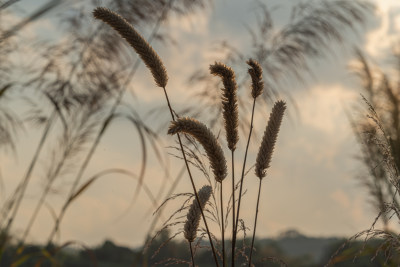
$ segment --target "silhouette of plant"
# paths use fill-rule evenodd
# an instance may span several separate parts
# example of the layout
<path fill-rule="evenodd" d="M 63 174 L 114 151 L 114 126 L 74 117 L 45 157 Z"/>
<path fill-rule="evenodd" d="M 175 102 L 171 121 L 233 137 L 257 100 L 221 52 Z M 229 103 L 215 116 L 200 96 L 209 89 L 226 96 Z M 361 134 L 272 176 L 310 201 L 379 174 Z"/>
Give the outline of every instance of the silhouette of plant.
<path fill-rule="evenodd" d="M 208 237 L 215 263 L 219 265 L 218 257 L 222 257 L 223 266 L 228 262 L 224 236 L 228 214 L 232 211 L 232 266 L 239 253 L 247 257 L 245 244 L 240 251 L 236 246 L 237 233 L 246 229 L 239 212 L 246 166 L 247 151 L 252 133 L 255 99 L 260 96 L 264 103 L 270 103 L 280 95 L 279 91 L 289 77 L 301 78 L 308 69 L 307 58 L 323 55 L 330 46 L 330 40 L 341 42 L 344 32 L 339 29 L 355 28 L 363 21 L 371 6 L 367 2 L 342 0 L 313 2 L 296 6 L 289 24 L 278 31 L 274 30 L 268 7 L 260 4 L 264 16 L 257 29 L 252 29 L 254 56 L 243 56 L 226 43 L 222 46 L 230 56 L 221 61 L 232 66 L 243 63 L 245 58 L 256 58 L 247 62 L 251 66 L 248 77 L 236 77 L 231 68 L 221 63 L 216 63 L 210 67 L 211 73 L 220 77 L 224 85 L 222 92 L 222 103 L 216 80 L 209 81 L 210 75 L 199 75 L 192 77 L 192 81 L 208 83 L 198 97 L 205 102 L 177 113 L 172 108 L 166 89 L 168 77 L 161 60 L 150 45 L 152 40 L 166 41 L 168 36 L 158 33 L 159 25 L 173 13 L 183 15 L 197 8 L 204 8 L 206 1 L 177 0 L 161 1 L 110 1 L 107 6 L 121 15 L 104 8 L 96 9 L 94 15 L 114 28 L 136 52 L 150 70 L 157 86 L 163 89 L 174 125 L 182 121 L 178 114 L 185 114 L 198 118 L 199 112 L 212 114 L 199 129 L 207 130 L 204 136 L 195 135 L 189 130 L 199 130 L 195 127 L 183 128 L 174 132 L 178 137 L 178 148 L 190 178 L 194 195 L 185 195 L 187 199 L 177 214 L 189 208 L 189 200 L 194 197 L 198 207 L 203 207 L 189 167 L 194 166 L 204 173 L 212 189 L 210 208 L 199 209 L 205 228 L 194 246 L 194 256 L 204 237 Z M 134 200 L 143 189 L 154 207 L 158 207 L 161 191 L 155 196 L 144 181 L 147 162 L 148 143 L 154 150 L 162 167 L 164 154 L 158 148 L 158 134 L 151 129 L 132 106 L 123 101 L 125 92 L 129 88 L 140 61 L 135 61 L 136 55 L 128 51 L 126 42 L 119 38 L 103 24 L 94 23 L 86 13 L 93 8 L 93 3 L 81 1 L 62 16 L 63 20 L 59 27 L 67 32 L 59 43 L 38 42 L 34 47 L 40 56 L 40 68 L 35 67 L 17 84 L 23 91 L 27 88 L 34 89 L 35 95 L 25 98 L 30 120 L 43 132 L 31 161 L 18 185 L 1 207 L 0 229 L 5 241 L 0 243 L 0 256 L 6 246 L 13 225 L 39 159 L 43 159 L 46 147 L 49 155 L 43 173 L 44 187 L 27 225 L 18 241 L 21 249 L 43 205 L 51 207 L 46 201 L 51 192 L 57 189 L 57 185 L 67 181 L 70 186 L 67 190 L 64 203 L 59 211 L 55 213 L 55 223 L 48 238 L 48 247 L 52 244 L 67 210 L 96 180 L 110 174 L 124 175 L 137 180 Z M 123 169 L 105 169 L 87 178 L 86 171 L 104 134 L 116 119 L 126 120 L 135 127 L 141 146 L 142 164 L 137 174 Z M 231 196 L 227 206 L 223 205 L 222 184 L 227 172 L 226 164 L 218 138 L 205 125 L 212 127 L 220 120 L 220 112 L 223 116 L 228 147 L 231 151 L 232 164 L 239 134 L 238 128 L 249 132 L 240 182 L 235 181 L 233 163 Z M 67 2 L 52 0 L 42 6 L 34 13 L 8 29 L 0 29 L 0 57 L 7 44 L 28 24 L 57 7 L 71 7 Z M 4 107 L 0 105 L 0 144 L 14 145 L 15 139 L 13 132 L 19 120 Z M 258 174 L 262 176 L 269 163 L 277 130 L 275 135 L 270 133 L 260 148 L 260 157 L 258 161 Z M 247 117 L 246 97 L 236 97 L 247 84 L 252 79 L 252 113 L 250 123 Z M 179 131 L 191 134 L 204 147 L 216 180 L 213 184 L 208 175 L 208 165 L 203 162 L 201 149 L 192 138 L 185 135 L 181 138 Z M 222 238 L 221 243 L 207 228 L 207 215 L 220 226 Z M 0 81 L 0 103 L 14 84 L 5 79 Z M 134 28 L 155 25 L 147 41 Z M 183 171 L 176 178 L 165 195 L 170 198 L 183 175 Z M 0 6 L 2 14 L 11 6 L 19 2 L 10 0 Z M 155 215 L 150 232 L 160 217 Z M 219 204 L 214 193 L 220 191 Z M 262 68 L 267 73 L 262 81 Z M 238 108 L 242 108 L 246 112 L 237 113 Z M 261 93 L 263 83 L 267 89 Z M 162 213 L 163 204 L 157 212 Z M 252 244 L 255 237 L 254 228 Z"/>
<path fill-rule="evenodd" d="M 397 239 L 397 234 L 390 229 L 389 225 L 391 221 L 400 221 L 399 191 L 400 187 L 398 179 L 400 164 L 399 156 L 400 142 L 400 98 L 398 94 L 399 82 L 398 78 L 400 73 L 398 62 L 400 62 L 400 53 L 395 49 L 393 56 L 395 65 L 386 72 L 382 68 L 372 65 L 362 51 L 357 48 L 355 52 L 358 60 L 357 65 L 354 66 L 356 73 L 360 78 L 364 92 L 362 96 L 364 106 L 355 108 L 359 113 L 355 116 L 349 115 L 351 124 L 361 148 L 361 152 L 358 158 L 366 168 L 357 177 L 368 192 L 372 206 L 378 214 L 370 228 L 353 236 L 348 240 L 353 240 L 364 237 L 366 242 L 376 239 L 380 242 L 375 255 L 380 251 L 384 252 L 386 261 L 390 261 L 396 258 L 396 252 L 400 245 Z M 383 230 L 377 228 L 376 224 L 380 219 L 383 224 Z"/>

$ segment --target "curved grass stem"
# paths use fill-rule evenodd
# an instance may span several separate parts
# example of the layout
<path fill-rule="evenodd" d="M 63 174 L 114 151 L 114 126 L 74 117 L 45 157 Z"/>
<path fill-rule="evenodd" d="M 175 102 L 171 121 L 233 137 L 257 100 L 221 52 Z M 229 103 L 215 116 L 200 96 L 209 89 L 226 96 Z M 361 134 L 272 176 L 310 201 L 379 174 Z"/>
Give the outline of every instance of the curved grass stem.
<path fill-rule="evenodd" d="M 101 139 L 105 132 L 102 128 L 98 133 L 94 142 L 82 164 L 71 188 L 67 200 L 64 204 L 58 216 L 57 216 L 55 224 L 49 236 L 47 243 L 49 244 L 53 241 L 54 236 L 58 231 L 59 227 L 67 209 L 70 203 L 70 197 L 74 194 L 85 171 L 94 154 L 95 151 Z M 123 89 L 119 91 L 115 101 L 110 110 L 108 114 L 107 119 L 113 116 L 118 106 L 119 106 L 126 91 L 126 87 L 134 76 L 139 66 L 141 61 L 138 59 L 133 66 L 131 71 L 127 77 L 128 77 L 123 84 Z M 174 0 L 171 0 L 169 5 L 166 6 L 156 24 L 148 40 L 149 44 L 153 40 L 161 24 L 161 22 L 164 17 L 170 6 Z"/>
<path fill-rule="evenodd" d="M 33 157 L 26 173 L 21 184 L 17 188 L 15 194 L 16 201 L 14 202 L 15 204 L 10 207 L 10 211 L 13 207 L 12 213 L 7 222 L 7 224 L 4 228 L 6 234 L 10 230 L 13 220 L 18 212 L 22 199 L 24 195 L 29 182 L 30 178 L 35 166 L 47 138 L 56 116 L 56 112 L 53 112 L 49 119 L 40 141 Z"/>
<path fill-rule="evenodd" d="M 50 130 L 53 125 L 57 115 L 57 110 L 54 110 L 51 114 L 48 120 L 44 131 L 40 140 L 37 148 L 33 157 L 26 173 L 21 183 L 17 188 L 15 194 L 16 199 L 15 206 L 5 228 L 5 232 L 7 233 L 11 227 L 13 220 L 17 214 L 18 210 L 27 187 L 33 171 L 35 167 L 40 154 L 45 143 L 49 135 Z M 46 188 L 36 209 L 32 216 L 31 220 L 25 230 L 24 236 L 20 242 L 23 245 L 25 238 L 29 233 L 31 226 L 33 223 L 42 205 L 47 194 L 47 188 Z M 87 44 L 81 52 L 79 57 L 82 57 L 89 47 L 97 32 L 97 29 L 88 40 Z M 77 69 L 78 63 L 75 63 L 69 73 L 69 80 Z M 1 226 L 0 229 L 4 229 Z M 48 185 L 48 187 L 52 184 Z M 10 211 L 12 207 L 11 205 Z"/>

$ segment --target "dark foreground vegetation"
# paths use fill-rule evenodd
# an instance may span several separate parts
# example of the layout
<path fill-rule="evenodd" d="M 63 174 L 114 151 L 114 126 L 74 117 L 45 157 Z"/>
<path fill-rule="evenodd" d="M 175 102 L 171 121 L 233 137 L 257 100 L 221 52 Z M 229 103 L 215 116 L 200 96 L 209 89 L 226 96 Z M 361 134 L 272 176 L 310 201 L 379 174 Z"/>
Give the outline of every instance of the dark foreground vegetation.
<path fill-rule="evenodd" d="M 377 248 L 383 244 L 381 239 L 372 240 L 367 244 L 362 241 L 351 242 L 342 249 L 336 256 L 332 257 L 345 243 L 345 239 L 335 237 L 329 238 L 321 238 L 307 237 L 291 229 L 275 239 L 261 239 L 256 241 L 255 246 L 258 252 L 254 256 L 254 266 L 280 266 L 283 260 L 288 266 L 324 266 L 332 259 L 332 266 L 396 266 L 399 256 L 394 255 L 392 260 L 386 262 L 383 252 L 376 254 Z M 27 267 L 32 266 L 62 266 L 92 266 L 107 267 L 140 266 L 147 264 L 151 266 L 165 266 L 172 263 L 176 266 L 187 266 L 187 260 L 190 256 L 186 241 L 171 241 L 159 249 L 170 236 L 168 232 L 164 232 L 153 243 L 145 254 L 141 248 L 133 249 L 119 245 L 107 239 L 103 244 L 97 247 L 83 249 L 76 246 L 57 251 L 51 246 L 47 248 L 37 245 L 26 245 L 23 254 L 17 257 L 21 259 L 15 266 Z M 199 249 L 196 256 L 198 266 L 214 266 L 213 258 L 210 251 L 206 249 Z M 9 246 L 2 257 L 0 266 L 10 266 L 13 256 L 16 252 L 16 246 Z M 246 259 L 238 257 L 238 266 L 244 263 Z M 248 246 L 250 242 L 250 238 L 244 242 Z M 260 255 L 269 255 L 268 260 Z M 240 240 L 241 245 L 244 240 Z"/>

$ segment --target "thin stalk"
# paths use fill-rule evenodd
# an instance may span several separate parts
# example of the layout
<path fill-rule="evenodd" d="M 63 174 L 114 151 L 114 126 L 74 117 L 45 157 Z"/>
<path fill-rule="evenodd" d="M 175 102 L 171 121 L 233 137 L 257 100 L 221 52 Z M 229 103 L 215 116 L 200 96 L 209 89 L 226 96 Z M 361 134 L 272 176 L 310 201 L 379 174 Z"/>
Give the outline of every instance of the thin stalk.
<path fill-rule="evenodd" d="M 54 110 L 48 120 L 40 141 L 31 162 L 25 175 L 21 183 L 17 188 L 15 194 L 16 196 L 20 190 L 20 192 L 15 203 L 15 206 L 11 216 L 9 219 L 5 228 L 7 233 L 8 232 L 17 213 L 29 182 L 31 175 L 33 171 L 42 149 L 47 138 L 50 130 L 53 125 L 54 120 L 56 119 L 57 112 L 58 111 Z M 87 50 L 89 46 L 96 34 L 98 30 L 98 28 L 92 35 L 84 48 L 81 53 L 81 58 Z M 72 75 L 75 72 L 77 64 L 75 64 L 69 74 L 70 79 Z M 11 209 L 13 205 L 9 208 Z"/>
<path fill-rule="evenodd" d="M 21 246 L 25 242 L 26 238 L 27 237 L 40 210 L 49 192 L 50 192 L 51 186 L 54 181 L 59 174 L 64 164 L 65 159 L 68 157 L 69 151 L 65 151 L 63 158 L 59 163 L 56 168 L 56 169 L 52 176 L 49 180 L 38 202 L 30 219 L 26 228 L 25 229 L 21 239 L 20 242 Z"/>
<path fill-rule="evenodd" d="M 243 164 L 241 176 L 238 204 L 236 218 L 235 228 L 233 240 L 233 244 L 232 245 L 234 249 L 232 252 L 233 254 L 235 250 L 236 238 L 237 234 L 238 222 L 240 211 L 240 207 L 242 196 L 242 192 L 244 176 L 245 170 L 246 162 L 248 151 L 250 141 L 253 128 L 254 113 L 255 109 L 256 99 L 255 97 L 253 101 L 253 106 L 252 111 L 250 128 L 246 148 Z"/>
<path fill-rule="evenodd" d="M 231 251 L 232 251 L 231 259 L 232 263 L 231 262 L 232 267 L 234 267 L 234 261 L 235 255 L 234 251 L 235 249 L 234 245 L 233 240 L 235 229 L 235 185 L 234 166 L 234 150 L 232 150 L 231 153 L 231 157 L 232 161 L 231 166 L 232 164 L 232 241 L 231 243 L 232 247 Z"/>
<path fill-rule="evenodd" d="M 21 203 L 30 179 L 32 173 L 38 159 L 41 151 L 47 138 L 49 133 L 57 114 L 58 113 L 54 110 L 47 124 L 36 151 L 26 174 L 23 182 L 20 189 L 21 191 L 18 197 L 16 205 L 8 222 L 5 232 L 7 234 L 17 213 Z M 40 200 L 37 206 L 29 223 L 29 226 L 25 230 L 24 234 L 22 238 L 19 242 L 18 247 L 23 249 L 23 246 L 25 238 L 29 232 L 29 230 L 35 218 L 37 213 L 38 213 L 42 203 L 39 203 L 44 201 L 45 197 L 47 194 L 47 187 L 45 190 L 46 193 L 42 195 Z M 21 252 L 16 251 L 14 252 L 12 261 L 15 262 L 15 257 L 24 250 L 19 251 Z M 6 241 L 7 243 L 7 238 Z M 4 245 L 5 246 L 6 242 Z"/>
<path fill-rule="evenodd" d="M 47 243 L 50 244 L 58 230 L 61 222 L 69 205 L 69 200 L 74 193 L 88 165 L 91 160 L 102 137 L 105 131 L 100 130 L 91 148 L 79 170 L 79 171 L 69 193 L 69 196 L 63 206 L 58 216 L 57 216 L 55 224 L 51 232 Z M 117 108 L 121 102 L 125 92 L 126 92 L 126 87 L 129 83 L 133 77 L 136 71 L 139 66 L 141 61 L 138 59 L 135 63 L 127 79 L 124 83 L 124 89 L 120 90 L 114 103 L 110 110 L 109 115 L 106 117 L 108 118 L 114 114 Z M 174 0 L 171 0 L 169 5 L 166 6 L 156 24 L 148 40 L 149 44 L 153 39 L 160 26 L 161 22 L 170 6 Z"/>
<path fill-rule="evenodd" d="M 192 242 L 190 242 L 188 241 L 190 249 L 192 264 L 192 266 L 195 267 L 194 254 L 193 256 Z"/>
<path fill-rule="evenodd" d="M 163 211 L 165 207 L 165 205 L 163 205 L 154 217 L 147 232 L 146 238 L 144 243 L 146 244 L 148 240 L 148 238 L 153 231 L 156 225 L 156 224 L 161 216 Z M 186 170 L 186 168 L 184 164 L 182 168 L 179 172 L 179 173 L 173 182 L 166 195 L 166 197 L 172 195 L 176 187 L 182 178 L 185 170 Z M 145 245 L 144 245 L 142 250 L 142 254 L 145 255 L 147 255 L 147 251 L 145 251 Z M 138 258 L 137 256 L 135 263 L 136 263 Z"/>
<path fill-rule="evenodd" d="M 94 142 L 81 167 L 73 184 L 69 193 L 69 196 L 63 206 L 56 220 L 55 225 L 52 230 L 49 236 L 48 241 L 48 245 L 53 241 L 54 236 L 57 232 L 60 224 L 70 203 L 71 196 L 74 194 L 79 183 L 82 178 L 83 174 L 95 152 L 97 147 L 100 142 L 103 135 L 105 131 L 100 130 Z M 125 91 L 121 90 L 116 99 L 116 100 L 109 113 L 110 117 L 115 111 L 121 101 Z M 109 118 L 109 116 L 106 117 Z"/>
<path fill-rule="evenodd" d="M 15 195 L 17 195 L 19 190 L 20 191 L 18 196 L 16 196 L 17 198 L 14 208 L 10 217 L 9 218 L 5 227 L 5 233 L 9 233 L 8 232 L 12 224 L 13 220 L 18 212 L 20 205 L 31 176 L 42 149 L 49 133 L 54 120 L 56 116 L 56 112 L 54 111 L 49 119 L 41 138 L 37 148 L 30 164 L 21 184 L 18 187 L 15 193 Z M 14 207 L 12 206 L 11 205 L 10 210 Z"/>
<path fill-rule="evenodd" d="M 182 178 L 185 170 L 186 170 L 185 164 L 184 166 L 183 164 L 182 168 L 171 186 L 168 191 L 166 195 L 166 198 L 172 195 L 175 189 Z M 163 205 L 159 210 L 156 215 L 153 219 L 150 225 L 148 232 L 148 237 L 153 231 L 155 226 L 158 221 L 159 217 L 160 218 L 165 207 L 165 205 Z"/>
<path fill-rule="evenodd" d="M 5 2 L 0 5 L 0 10 L 4 9 L 20 1 L 21 0 L 10 0 Z"/>
<path fill-rule="evenodd" d="M 256 211 L 254 224 L 254 228 L 252 240 L 250 252 L 249 261 L 249 267 L 251 267 L 252 260 L 252 256 L 254 244 L 256 231 L 257 222 L 259 206 L 260 195 L 262 182 L 262 179 L 259 179 L 259 188 L 257 200 Z"/>
<path fill-rule="evenodd" d="M 75 191 L 77 186 L 83 175 L 83 173 L 91 159 L 99 143 L 102 136 L 102 134 L 98 134 L 100 135 L 97 135 L 96 139 L 91 148 L 78 174 L 77 178 L 74 182 L 69 194 L 69 196 L 63 206 L 59 215 L 56 220 L 55 225 L 52 230 L 48 239 L 48 246 L 52 241 L 54 236 L 57 232 L 59 228 L 60 223 L 63 217 L 68 206 L 69 206 L 71 197 Z"/>
<path fill-rule="evenodd" d="M 223 267 L 225 267 L 225 234 L 224 236 L 225 228 L 224 223 L 223 200 L 223 187 L 222 182 L 224 181 L 221 181 L 220 186 L 220 196 L 221 214 L 221 223 L 222 229 L 221 227 L 222 237 L 222 249 L 223 263 Z"/>
<path fill-rule="evenodd" d="M 50 179 L 44 190 L 31 218 L 28 223 L 28 225 L 25 229 L 24 233 L 20 242 L 21 246 L 23 244 L 30 231 L 31 228 L 43 204 L 45 199 L 51 188 L 51 186 L 55 179 L 58 175 L 62 168 L 64 164 L 64 159 L 69 155 L 69 150 L 64 153 L 63 160 L 60 161 L 53 175 Z M 82 57 L 87 50 L 90 44 L 97 33 L 98 29 L 92 35 L 89 39 L 87 44 L 81 53 Z M 56 115 L 58 111 L 54 110 L 47 124 L 46 129 L 52 125 Z M 69 74 L 70 80 L 77 67 L 78 64 L 74 64 Z M 20 196 L 22 197 L 27 186 L 27 182 Z M 34 165 L 30 165 L 32 166 L 32 170 L 29 168 L 30 172 L 28 178 L 30 177 Z M 45 131 L 46 135 L 43 135 L 43 137 L 47 138 L 48 131 Z M 36 162 L 36 157 L 39 156 L 35 154 L 35 160 L 31 164 Z M 43 147 L 44 140 L 40 143 Z M 18 205 L 21 202 L 19 201 Z"/>
<path fill-rule="evenodd" d="M 179 133 L 177 133 L 179 143 L 184 160 L 189 176 L 194 192 L 199 207 L 201 207 L 201 205 L 199 197 L 197 193 L 197 191 L 188 163 L 184 149 L 182 143 L 181 138 Z M 203 209 L 200 208 L 201 213 L 206 229 L 207 235 L 208 233 L 209 240 L 212 250 L 214 259 L 217 267 L 219 267 L 219 265 L 217 257 L 213 243 L 208 225 L 204 214 Z M 175 116 L 168 97 L 165 87 L 163 88 L 164 92 L 171 116 L 173 120 L 174 122 L 175 120 Z"/>

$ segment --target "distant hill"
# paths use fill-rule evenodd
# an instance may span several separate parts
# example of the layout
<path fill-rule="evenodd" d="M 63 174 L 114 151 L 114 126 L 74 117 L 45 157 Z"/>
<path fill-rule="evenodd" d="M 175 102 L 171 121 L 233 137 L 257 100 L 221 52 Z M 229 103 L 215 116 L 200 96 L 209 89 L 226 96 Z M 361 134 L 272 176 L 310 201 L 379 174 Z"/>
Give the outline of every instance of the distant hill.
<path fill-rule="evenodd" d="M 314 262 L 320 262 L 328 249 L 342 240 L 344 238 L 333 237 L 329 238 L 313 237 L 308 237 L 302 234 L 295 230 L 288 230 L 279 235 L 278 239 L 274 239 L 277 243 L 279 247 L 283 250 L 284 254 L 290 257 L 310 256 Z M 268 242 L 268 239 L 265 239 L 265 242 Z"/>
<path fill-rule="evenodd" d="M 67 248 L 59 251 L 54 247 L 47 248 L 51 255 L 54 251 L 58 251 L 52 258 L 61 266 L 69 266 L 80 267 L 91 266 L 108 267 L 143 266 L 143 264 L 163 266 L 170 264 L 174 266 L 187 266 L 186 262 L 190 257 L 187 241 L 173 240 L 167 243 L 170 237 L 170 233 L 166 231 L 156 238 L 148 249 L 148 254 L 144 254 L 141 247 L 134 249 L 118 245 L 112 241 L 106 240 L 102 245 L 88 249 L 81 250 L 72 248 Z M 303 267 L 310 267 L 323 266 L 328 263 L 335 251 L 343 244 L 345 239 L 336 237 L 326 238 L 308 237 L 292 229 L 284 232 L 275 238 L 257 239 L 255 243 L 256 251 L 253 255 L 255 266 L 265 266 L 265 257 L 271 257 L 282 260 L 290 266 Z M 389 264 L 385 264 L 385 256 L 380 254 L 373 260 L 377 247 L 381 246 L 382 240 L 377 239 L 366 246 L 362 241 L 354 242 L 348 245 L 335 261 L 334 267 L 389 266 L 399 266 L 396 256 Z M 20 251 L 21 267 L 35 266 L 39 260 L 43 262 L 42 266 L 52 266 L 52 261 L 43 256 L 43 246 L 25 244 L 25 251 Z M 215 265 L 208 249 L 200 249 L 196 254 L 196 265 L 203 267 L 210 267 Z M 17 249 L 16 247 L 8 247 L 0 260 L 0 266 L 10 266 Z M 245 262 L 245 257 L 239 256 L 237 260 L 238 267 Z M 268 266 L 279 266 L 281 265 L 269 262 Z M 250 239 L 246 239 L 246 246 L 250 244 Z M 225 245 L 229 248 L 229 239 Z M 244 254 L 248 254 L 248 246 Z M 242 241 L 238 243 L 240 249 Z M 357 261 L 353 260 L 357 254 Z M 208 246 L 204 240 L 203 245 Z M 174 264 L 179 262 L 182 264 Z"/>

